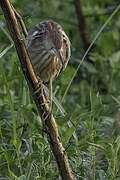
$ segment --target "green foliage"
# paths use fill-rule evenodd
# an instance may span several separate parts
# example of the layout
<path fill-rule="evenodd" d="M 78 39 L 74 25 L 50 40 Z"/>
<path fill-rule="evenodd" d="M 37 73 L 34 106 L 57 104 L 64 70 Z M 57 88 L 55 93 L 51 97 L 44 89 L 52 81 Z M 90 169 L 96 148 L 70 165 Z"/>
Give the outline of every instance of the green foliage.
<path fill-rule="evenodd" d="M 58 77 L 54 81 L 54 101 L 53 114 L 55 115 L 62 141 L 68 155 L 72 168 L 78 179 L 107 180 L 120 180 L 120 116 L 119 110 L 120 106 L 120 49 L 120 37 L 119 33 L 120 23 L 120 17 L 118 12 L 113 18 L 114 14 L 104 15 L 104 13 L 112 9 L 119 3 L 117 0 L 113 1 L 104 0 L 104 1 L 99 0 L 83 1 L 83 12 L 86 16 L 87 32 L 91 42 L 95 42 L 95 50 L 89 54 L 91 64 L 85 59 L 83 45 L 77 25 L 77 19 L 73 1 L 69 0 L 63 0 L 59 1 L 53 0 L 39 0 L 33 1 L 23 0 L 22 2 L 15 0 L 11 0 L 13 4 L 22 16 L 29 31 L 35 24 L 45 20 L 54 20 L 61 24 L 70 38 L 72 46 L 72 57 L 66 70 Z M 59 173 L 57 169 L 56 163 L 50 148 L 45 134 L 42 128 L 42 124 L 35 105 L 30 96 L 25 80 L 21 71 L 16 51 L 13 47 L 13 43 L 7 30 L 6 23 L 2 14 L 1 16 L 0 29 L 0 118 L 0 179 L 21 180 L 44 180 L 59 179 Z M 96 14 L 103 14 L 102 16 L 96 16 Z M 48 89 L 46 88 L 47 94 Z"/>

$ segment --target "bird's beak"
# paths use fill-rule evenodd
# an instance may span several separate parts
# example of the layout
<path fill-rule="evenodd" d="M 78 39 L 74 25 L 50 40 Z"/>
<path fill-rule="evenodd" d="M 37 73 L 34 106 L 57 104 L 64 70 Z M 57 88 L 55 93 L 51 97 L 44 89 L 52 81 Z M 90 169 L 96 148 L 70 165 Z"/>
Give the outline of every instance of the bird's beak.
<path fill-rule="evenodd" d="M 56 57 L 57 55 L 57 57 L 60 61 L 62 65 L 62 71 L 64 68 L 64 64 L 63 59 L 61 55 L 60 50 L 57 50 Z"/>

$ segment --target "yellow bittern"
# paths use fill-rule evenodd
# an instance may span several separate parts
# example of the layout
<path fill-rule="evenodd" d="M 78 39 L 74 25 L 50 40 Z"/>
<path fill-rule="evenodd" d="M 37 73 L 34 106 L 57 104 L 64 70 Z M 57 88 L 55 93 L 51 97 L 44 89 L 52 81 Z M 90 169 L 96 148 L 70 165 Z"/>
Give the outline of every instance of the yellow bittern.
<path fill-rule="evenodd" d="M 34 27 L 28 34 L 26 38 L 26 45 L 29 56 L 35 73 L 41 82 L 45 82 L 50 81 L 50 87 L 49 92 L 50 92 L 49 96 L 51 105 L 52 107 L 52 81 L 54 77 L 59 75 L 66 67 L 70 57 L 70 43 L 69 39 L 64 31 L 60 25 L 55 22 L 49 21 L 44 21 L 46 22 L 41 22 Z"/>

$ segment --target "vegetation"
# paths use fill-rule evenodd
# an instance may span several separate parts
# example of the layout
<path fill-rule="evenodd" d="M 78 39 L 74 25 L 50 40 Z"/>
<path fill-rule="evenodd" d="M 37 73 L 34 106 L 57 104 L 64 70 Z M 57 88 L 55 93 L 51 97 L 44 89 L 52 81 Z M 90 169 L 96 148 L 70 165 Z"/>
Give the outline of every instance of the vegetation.
<path fill-rule="evenodd" d="M 22 16 L 28 30 L 41 21 L 49 20 L 53 20 L 61 24 L 71 40 L 72 54 L 68 67 L 60 76 L 55 79 L 53 84 L 54 88 L 54 96 L 58 99 L 53 101 L 58 105 L 54 104 L 53 113 L 56 119 L 62 141 L 68 155 L 70 163 L 74 172 L 79 180 L 120 180 L 120 114 L 119 110 L 120 106 L 120 43 L 120 13 L 114 9 L 120 10 L 117 0 L 112 1 L 104 0 L 94 0 L 82 2 L 82 7 L 84 18 L 86 25 L 85 33 L 87 33 L 89 42 L 94 44 L 86 58 L 84 55 L 86 51 L 84 42 L 82 36 L 83 35 L 78 27 L 78 14 L 77 16 L 75 5 L 73 0 L 35 0 L 22 0 L 24 1 L 10 0 L 13 5 Z M 30 96 L 28 88 L 20 67 L 16 51 L 7 29 L 6 23 L 2 14 L 2 10 L 0 10 L 0 97 L 0 180 L 34 180 L 45 180 L 60 179 L 59 174 L 54 157 L 51 152 L 50 146 L 46 140 L 46 135 L 42 129 L 42 124 L 35 105 Z M 59 102 L 63 108 L 61 112 Z"/>

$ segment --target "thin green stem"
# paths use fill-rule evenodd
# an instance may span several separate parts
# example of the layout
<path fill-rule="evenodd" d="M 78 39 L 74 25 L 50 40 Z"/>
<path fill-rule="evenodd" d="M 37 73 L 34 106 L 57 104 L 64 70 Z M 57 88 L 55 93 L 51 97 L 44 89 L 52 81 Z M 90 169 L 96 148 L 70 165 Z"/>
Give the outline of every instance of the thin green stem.
<path fill-rule="evenodd" d="M 80 67 L 88 53 L 93 45 L 100 35 L 107 25 L 115 15 L 118 11 L 120 9 L 120 5 L 117 6 L 117 7 L 109 17 L 103 25 L 98 32 L 90 45 L 84 55 L 77 68 L 70 81 L 67 87 L 65 92 L 61 101 L 61 105 L 62 104 L 64 99 L 67 94 L 70 87 L 73 81 L 73 80 L 75 77 Z"/>

